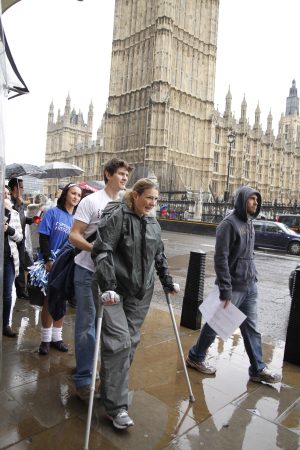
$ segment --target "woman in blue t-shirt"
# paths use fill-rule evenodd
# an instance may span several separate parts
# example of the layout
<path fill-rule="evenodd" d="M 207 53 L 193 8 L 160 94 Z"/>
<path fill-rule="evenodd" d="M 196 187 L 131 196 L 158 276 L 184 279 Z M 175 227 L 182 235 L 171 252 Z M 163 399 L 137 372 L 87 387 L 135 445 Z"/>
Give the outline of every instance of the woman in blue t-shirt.
<path fill-rule="evenodd" d="M 81 189 L 77 184 L 69 183 L 64 187 L 55 207 L 48 209 L 44 215 L 38 229 L 39 234 L 40 254 L 40 259 L 44 260 L 46 271 L 50 272 L 53 262 L 53 253 L 62 248 L 67 240 L 73 223 L 75 210 L 81 198 Z M 64 317 L 57 321 L 54 321 L 48 311 L 48 305 L 47 296 L 45 298 L 41 314 L 41 343 L 39 347 L 39 353 L 42 355 L 47 355 L 51 346 L 62 352 L 68 351 L 67 345 L 63 342 L 62 335 L 62 329 Z"/>

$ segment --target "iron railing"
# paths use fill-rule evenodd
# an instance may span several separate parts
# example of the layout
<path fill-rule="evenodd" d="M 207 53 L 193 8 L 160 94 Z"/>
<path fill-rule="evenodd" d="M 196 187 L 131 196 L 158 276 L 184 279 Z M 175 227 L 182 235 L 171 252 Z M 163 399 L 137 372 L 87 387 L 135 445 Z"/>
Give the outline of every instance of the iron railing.
<path fill-rule="evenodd" d="M 225 216 L 227 212 L 233 208 L 233 203 L 215 202 L 204 202 L 201 206 L 201 214 L 199 217 L 195 217 L 196 204 L 195 200 L 183 199 L 170 199 L 166 198 L 159 201 L 159 206 L 158 217 L 179 220 L 197 220 L 210 223 L 219 223 Z M 276 217 L 280 214 L 300 214 L 300 206 L 296 203 L 289 205 L 275 202 L 273 203 L 266 203 L 261 205 L 260 217 L 272 220 L 276 220 Z"/>

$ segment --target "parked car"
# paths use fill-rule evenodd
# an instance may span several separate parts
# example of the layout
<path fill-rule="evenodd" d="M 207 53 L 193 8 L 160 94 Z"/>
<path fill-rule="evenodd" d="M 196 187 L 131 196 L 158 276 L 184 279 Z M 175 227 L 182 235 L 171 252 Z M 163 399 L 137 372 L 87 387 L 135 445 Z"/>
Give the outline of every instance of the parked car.
<path fill-rule="evenodd" d="M 294 214 L 283 214 L 281 215 L 280 215 L 275 219 L 279 222 L 284 223 L 287 227 L 300 234 L 300 215 Z"/>
<path fill-rule="evenodd" d="M 294 270 L 290 273 L 289 280 L 289 287 L 290 295 L 292 298 L 293 291 L 293 287 L 295 271 L 298 269 L 300 269 L 300 263 L 298 263 L 295 269 L 296 270 Z"/>
<path fill-rule="evenodd" d="M 300 255 L 300 235 L 290 229 L 284 224 L 279 222 L 275 222 L 266 220 L 253 220 L 255 231 L 255 248 L 261 247 L 273 249 L 283 250 L 291 254 L 296 255 Z"/>

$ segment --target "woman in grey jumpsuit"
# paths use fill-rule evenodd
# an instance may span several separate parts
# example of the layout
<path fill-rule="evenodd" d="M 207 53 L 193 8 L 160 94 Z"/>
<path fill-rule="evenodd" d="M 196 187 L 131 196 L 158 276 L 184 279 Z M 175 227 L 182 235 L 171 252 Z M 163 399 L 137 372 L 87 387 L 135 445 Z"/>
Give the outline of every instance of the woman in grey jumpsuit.
<path fill-rule="evenodd" d="M 133 359 L 136 348 L 140 340 L 140 329 L 148 311 L 154 288 L 154 271 L 156 270 L 165 291 L 173 293 L 178 292 L 179 287 L 168 273 L 168 267 L 161 236 L 160 226 L 155 218 L 150 213 L 156 205 L 158 197 L 158 186 L 149 179 L 139 179 L 131 189 L 127 191 L 122 202 L 112 202 L 108 204 L 104 211 L 97 230 L 97 237 L 91 254 L 95 264 L 95 275 L 101 291 L 104 308 L 101 337 L 101 346 L 100 393 L 108 417 L 116 428 L 123 429 L 134 424 L 128 413 L 128 372 Z"/>

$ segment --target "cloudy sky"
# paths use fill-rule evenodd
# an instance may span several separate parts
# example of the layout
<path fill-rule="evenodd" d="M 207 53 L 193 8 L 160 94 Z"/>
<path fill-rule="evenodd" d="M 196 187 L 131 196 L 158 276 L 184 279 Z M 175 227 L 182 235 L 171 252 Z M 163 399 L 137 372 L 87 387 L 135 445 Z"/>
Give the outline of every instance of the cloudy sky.
<path fill-rule="evenodd" d="M 9 45 L 18 68 L 31 93 L 8 101 L 5 106 L 6 112 L 6 163 L 23 162 L 43 164 L 45 155 L 47 116 L 50 104 L 53 99 L 56 115 L 58 107 L 63 111 L 67 94 L 71 96 L 71 106 L 81 110 L 86 118 L 90 100 L 94 105 L 94 139 L 101 121 L 108 95 L 111 50 L 113 26 L 114 0 L 22 0 L 3 15 L 3 23 Z M 251 125 L 254 121 L 254 111 L 259 101 L 262 126 L 266 129 L 266 118 L 271 108 L 273 116 L 273 127 L 276 134 L 280 115 L 285 109 L 285 104 L 293 78 L 300 84 L 300 59 L 298 55 L 300 4 L 298 0 L 220 0 L 217 65 L 215 92 L 215 105 L 220 112 L 224 112 L 225 98 L 229 85 L 233 98 L 232 104 L 236 117 L 240 117 L 240 106 L 245 94 L 248 107 L 247 114 Z"/>

